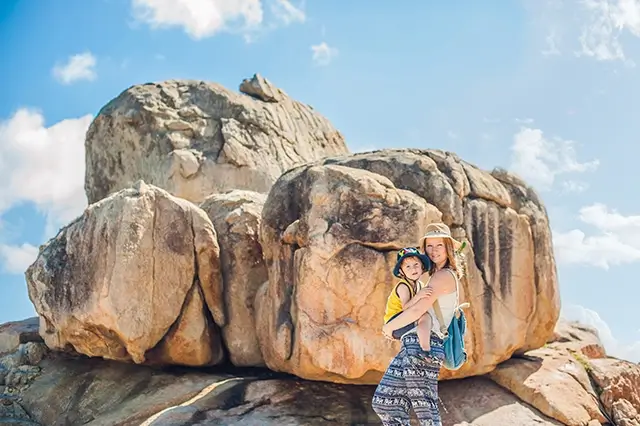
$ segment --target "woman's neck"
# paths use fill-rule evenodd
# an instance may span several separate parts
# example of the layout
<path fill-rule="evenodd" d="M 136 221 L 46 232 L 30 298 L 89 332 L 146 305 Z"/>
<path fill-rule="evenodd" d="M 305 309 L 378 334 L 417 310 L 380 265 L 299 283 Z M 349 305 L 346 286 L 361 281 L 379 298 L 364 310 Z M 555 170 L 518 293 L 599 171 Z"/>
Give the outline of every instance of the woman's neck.
<path fill-rule="evenodd" d="M 446 267 L 447 262 L 446 261 L 441 264 L 436 264 L 435 267 L 435 271 L 438 271 Z"/>

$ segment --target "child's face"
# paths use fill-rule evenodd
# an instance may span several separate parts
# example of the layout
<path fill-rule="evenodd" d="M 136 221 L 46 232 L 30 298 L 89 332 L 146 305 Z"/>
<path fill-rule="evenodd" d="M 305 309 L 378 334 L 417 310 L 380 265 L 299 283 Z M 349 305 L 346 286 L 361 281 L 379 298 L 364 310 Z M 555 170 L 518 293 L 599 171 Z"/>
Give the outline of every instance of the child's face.
<path fill-rule="evenodd" d="M 408 257 L 403 260 L 401 266 L 401 270 L 406 277 L 414 281 L 418 279 L 422 275 L 423 271 L 423 265 L 421 261 L 416 257 Z"/>

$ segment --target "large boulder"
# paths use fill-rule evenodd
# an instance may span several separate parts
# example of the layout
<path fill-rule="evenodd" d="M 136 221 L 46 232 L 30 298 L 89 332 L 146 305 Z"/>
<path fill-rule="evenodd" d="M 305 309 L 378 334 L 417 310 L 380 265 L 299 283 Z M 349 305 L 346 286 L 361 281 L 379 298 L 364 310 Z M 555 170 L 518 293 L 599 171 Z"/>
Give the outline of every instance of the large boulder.
<path fill-rule="evenodd" d="M 86 139 L 86 166 L 85 187 L 89 203 L 95 202 L 118 190 L 129 186 L 139 179 L 162 188 L 179 197 L 199 203 L 211 194 L 234 189 L 243 189 L 266 193 L 282 172 L 294 166 L 330 155 L 344 154 L 348 151 L 343 137 L 328 121 L 309 106 L 294 100 L 260 76 L 256 75 L 241 84 L 240 94 L 215 83 L 189 80 L 174 80 L 132 86 L 103 107 L 90 126 Z"/>
<path fill-rule="evenodd" d="M 343 382 L 375 383 L 398 347 L 383 338 L 380 331 L 384 306 L 393 281 L 391 271 L 396 257 L 389 249 L 416 244 L 427 224 L 440 219 L 440 212 L 414 193 L 396 188 L 388 178 L 366 171 L 340 166 L 317 166 L 299 168 L 284 174 L 273 187 L 264 206 L 261 234 L 262 247 L 269 273 L 269 280 L 259 291 L 256 297 L 258 336 L 266 364 L 274 370 L 290 372 L 304 378 Z"/>
<path fill-rule="evenodd" d="M 40 333 L 48 347 L 57 350 L 72 349 L 85 355 L 139 363 L 177 364 L 195 366 L 215 364 L 222 360 L 223 354 L 218 327 L 225 324 L 219 261 L 219 249 L 212 223 L 204 212 L 189 202 L 172 196 L 164 190 L 139 182 L 133 187 L 122 190 L 88 207 L 83 215 L 61 230 L 57 236 L 41 247 L 37 259 L 26 272 L 29 295 L 40 318 Z"/>
<path fill-rule="evenodd" d="M 226 324 L 222 330 L 223 339 L 231 361 L 235 366 L 262 366 L 264 363 L 256 335 L 254 304 L 255 295 L 259 287 L 268 280 L 267 270 L 264 261 L 259 236 L 262 209 L 267 195 L 249 191 L 235 190 L 227 193 L 211 195 L 200 206 L 209 216 L 217 232 L 220 249 L 221 268 L 224 288 L 224 304 L 226 315 Z"/>
<path fill-rule="evenodd" d="M 467 252 L 467 276 L 462 282 L 461 297 L 472 304 L 467 313 L 469 328 L 466 339 L 471 361 L 454 373 L 443 370 L 442 379 L 487 373 L 514 354 L 543 346 L 553 334 L 560 308 L 558 287 L 548 221 L 544 207 L 529 187 L 507 172 L 495 171 L 495 176 L 459 159 L 455 154 L 429 150 L 385 150 L 327 159 L 292 170 L 282 176 L 273 187 L 264 206 L 261 239 L 269 273 L 269 283 L 258 292 L 256 303 L 259 310 L 258 334 L 266 364 L 272 368 L 312 379 L 359 383 L 377 383 L 397 348 L 397 344 L 389 344 L 380 333 L 386 298 L 394 282 L 391 272 L 395 250 L 403 246 L 417 244 L 427 223 L 442 220 L 450 226 L 455 236 L 470 243 Z"/>

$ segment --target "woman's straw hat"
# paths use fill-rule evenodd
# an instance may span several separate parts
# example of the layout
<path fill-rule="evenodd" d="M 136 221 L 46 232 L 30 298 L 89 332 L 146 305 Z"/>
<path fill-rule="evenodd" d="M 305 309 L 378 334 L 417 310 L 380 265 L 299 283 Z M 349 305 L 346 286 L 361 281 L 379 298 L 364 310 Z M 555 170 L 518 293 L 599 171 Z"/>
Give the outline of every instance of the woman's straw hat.
<path fill-rule="evenodd" d="M 446 224 L 442 223 L 432 223 L 427 226 L 425 234 L 420 241 L 420 246 L 422 250 L 426 252 L 426 248 L 425 243 L 426 239 L 431 238 L 447 238 L 451 240 L 453 244 L 455 252 L 457 252 L 463 249 L 466 244 L 458 241 L 452 237 L 450 229 Z"/>

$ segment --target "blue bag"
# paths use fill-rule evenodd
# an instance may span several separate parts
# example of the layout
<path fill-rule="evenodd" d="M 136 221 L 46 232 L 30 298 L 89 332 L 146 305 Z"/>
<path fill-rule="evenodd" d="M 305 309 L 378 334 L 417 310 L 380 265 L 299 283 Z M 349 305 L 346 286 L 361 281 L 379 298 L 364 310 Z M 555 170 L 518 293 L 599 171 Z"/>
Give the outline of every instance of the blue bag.
<path fill-rule="evenodd" d="M 449 370 L 457 370 L 462 367 L 468 358 L 464 342 L 464 336 L 466 332 L 466 318 L 463 309 L 470 306 L 468 302 L 457 306 L 452 319 L 446 330 L 443 330 L 444 338 L 444 348 L 445 358 L 443 366 Z M 444 329 L 441 311 L 437 300 L 434 304 L 434 309 L 441 325 Z"/>

